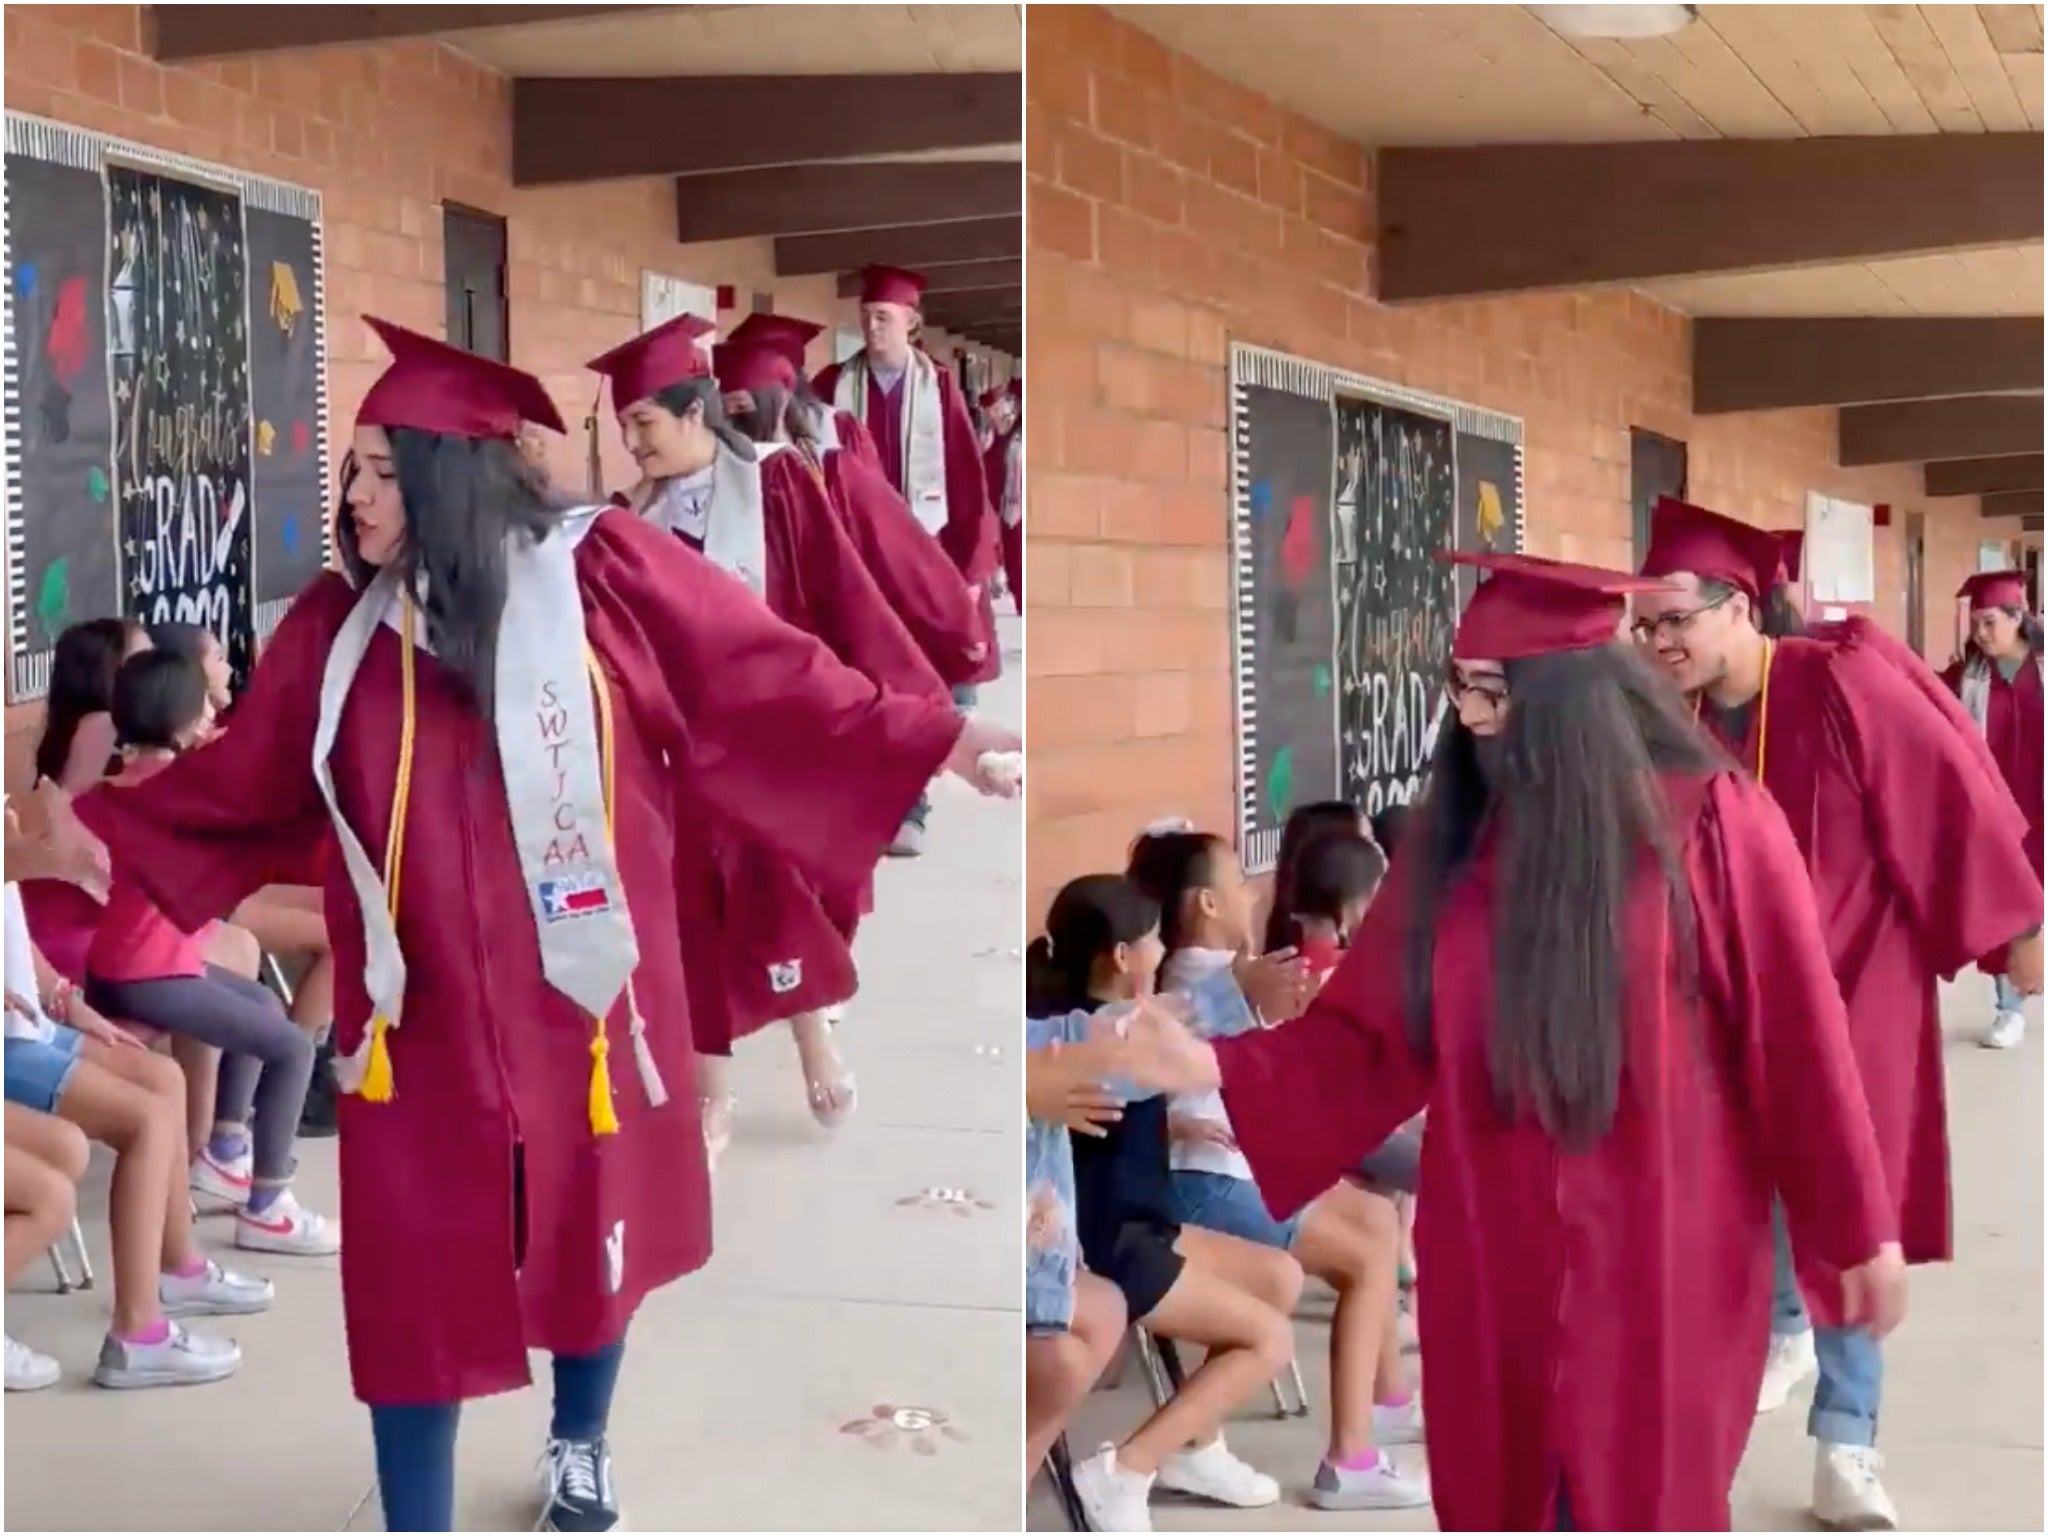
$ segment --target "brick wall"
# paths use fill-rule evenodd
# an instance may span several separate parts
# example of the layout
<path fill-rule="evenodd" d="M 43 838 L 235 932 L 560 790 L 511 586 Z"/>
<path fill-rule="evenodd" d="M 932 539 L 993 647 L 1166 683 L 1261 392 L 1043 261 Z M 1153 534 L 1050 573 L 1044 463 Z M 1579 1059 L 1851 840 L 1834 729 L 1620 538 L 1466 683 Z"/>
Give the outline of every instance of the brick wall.
<path fill-rule="evenodd" d="M 1620 566 L 1631 562 L 1629 428 L 1637 425 L 1688 443 L 1693 498 L 1763 525 L 1799 525 L 1808 490 L 1927 512 L 1928 644 L 1944 660 L 1953 626 L 1950 592 L 1974 562 L 1978 538 L 2017 535 L 2017 523 L 1985 523 L 1971 502 L 1928 502 L 1915 469 L 1837 469 L 1832 409 L 1702 418 L 1689 413 L 1687 319 L 1636 294 L 1608 291 L 1387 308 L 1371 298 L 1373 203 L 1368 153 L 1209 71 L 1099 8 L 1038 7 L 1027 30 L 1027 219 L 1032 405 L 1029 567 L 1030 877 L 1036 914 L 1063 879 L 1117 863 L 1136 828 L 1162 814 L 1183 814 L 1225 832 L 1235 824 L 1227 536 L 1226 355 L 1230 340 L 1261 344 L 1521 417 L 1525 421 L 1528 548 L 1534 554 Z M 1898 517 L 1877 543 L 1878 618 L 1903 632 L 1905 579 Z"/>
<path fill-rule="evenodd" d="M 421 42 L 320 50 L 177 68 L 160 67 L 143 53 L 139 6 L 7 5 L 5 12 L 5 106 L 314 189 L 323 194 L 331 404 L 337 438 L 345 435 L 364 392 L 384 365 L 385 352 L 358 316 L 372 312 L 439 336 L 446 320 L 440 205 L 456 202 L 507 218 L 511 360 L 545 380 L 572 434 L 552 443 L 553 467 L 567 486 L 584 486 L 589 442 L 582 429 L 596 395 L 596 378 L 581 365 L 639 329 L 642 269 L 735 289 L 744 310 L 752 293 L 771 293 L 778 310 L 827 323 L 808 360 L 815 370 L 832 360 L 830 326 L 855 322 L 857 305 L 838 299 L 833 276 L 776 279 L 769 240 L 683 245 L 674 240 L 673 184 L 660 179 L 520 191 L 510 185 L 509 81 L 444 44 Z M 8 710 L 7 783 L 18 783 L 26 734 L 39 726 L 39 706 Z M 607 414 L 597 431 L 608 485 L 626 482 L 631 467 Z"/>

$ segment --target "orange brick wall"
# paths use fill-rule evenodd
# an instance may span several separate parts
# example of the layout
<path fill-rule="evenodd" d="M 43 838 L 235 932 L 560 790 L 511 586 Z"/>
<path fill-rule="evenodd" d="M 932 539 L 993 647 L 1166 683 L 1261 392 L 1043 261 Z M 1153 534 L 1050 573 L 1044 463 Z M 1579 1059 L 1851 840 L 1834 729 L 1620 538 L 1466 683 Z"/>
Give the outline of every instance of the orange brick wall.
<path fill-rule="evenodd" d="M 1847 471 L 1835 467 L 1833 410 L 1696 418 L 1689 410 L 1687 319 L 1636 294 L 1608 291 L 1387 308 L 1371 297 L 1374 217 L 1369 154 L 1211 72 L 1098 8 L 1035 7 L 1027 31 L 1028 354 L 1033 381 L 1029 562 L 1030 875 L 1035 917 L 1061 880 L 1116 863 L 1137 828 L 1159 815 L 1182 814 L 1224 832 L 1234 826 L 1234 748 L 1228 610 L 1226 353 L 1232 339 L 1265 345 L 1523 418 L 1529 551 L 1618 566 L 1631 561 L 1629 429 L 1637 425 L 1688 443 L 1693 497 L 1766 526 L 1802 523 L 1808 490 L 1928 513 L 1928 647 L 1944 660 L 1954 623 L 1948 594 L 1973 563 L 1979 537 L 2017 535 L 2017 523 L 1985 523 L 1973 502 L 1928 502 L 1915 469 Z M 1877 547 L 1878 617 L 1903 633 L 1906 587 L 1898 516 Z"/>
<path fill-rule="evenodd" d="M 510 185 L 510 82 L 450 47 L 427 41 L 270 55 L 216 64 L 166 68 L 144 56 L 139 6 L 8 5 L 5 10 L 5 106 L 315 189 L 323 194 L 331 415 L 341 437 L 386 354 L 359 316 L 371 312 L 440 336 L 446 319 L 440 204 L 451 201 L 507 218 L 511 360 L 545 380 L 572 434 L 553 443 L 553 467 L 569 487 L 587 483 L 585 431 L 597 383 L 581 364 L 638 330 L 643 269 L 709 285 L 732 284 L 743 312 L 754 292 L 771 293 L 778 310 L 827 323 L 810 360 L 814 368 L 831 361 L 831 325 L 854 323 L 856 305 L 838 298 L 832 276 L 777 280 L 767 239 L 683 246 L 675 241 L 673 184 L 660 179 L 556 189 L 516 190 Z M 607 416 L 598 429 L 608 485 L 628 480 L 630 466 Z M 17 783 L 23 732 L 35 728 L 38 710 L 8 711 L 8 783 Z"/>

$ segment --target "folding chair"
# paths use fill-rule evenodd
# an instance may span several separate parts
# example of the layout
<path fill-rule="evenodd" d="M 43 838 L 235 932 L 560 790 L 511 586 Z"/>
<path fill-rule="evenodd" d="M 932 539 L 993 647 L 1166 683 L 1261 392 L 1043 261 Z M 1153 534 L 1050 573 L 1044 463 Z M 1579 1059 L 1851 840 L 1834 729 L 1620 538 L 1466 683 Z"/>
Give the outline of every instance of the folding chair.
<path fill-rule="evenodd" d="M 94 1288 L 95 1279 L 80 1223 L 74 1218 L 69 1232 L 59 1238 L 47 1252 L 54 1272 L 59 1293 L 68 1294 L 75 1290 L 90 1290 Z M 74 1281 L 67 1261 L 67 1247 L 75 1257 L 79 1278 Z"/>
<path fill-rule="evenodd" d="M 1072 1458 L 1066 1437 L 1063 1433 L 1054 1443 L 1048 1455 L 1045 1467 L 1046 1473 L 1058 1498 L 1069 1529 L 1076 1532 L 1087 1532 L 1093 1529 L 1074 1483 Z"/>

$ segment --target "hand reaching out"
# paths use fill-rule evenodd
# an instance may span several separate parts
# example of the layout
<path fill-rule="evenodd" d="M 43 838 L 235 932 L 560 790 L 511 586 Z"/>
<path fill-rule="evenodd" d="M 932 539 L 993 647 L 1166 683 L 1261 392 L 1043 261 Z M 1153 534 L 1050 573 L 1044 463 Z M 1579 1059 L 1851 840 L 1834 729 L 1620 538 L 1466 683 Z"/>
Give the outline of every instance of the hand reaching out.
<path fill-rule="evenodd" d="M 1289 948 L 1258 956 L 1240 957 L 1234 967 L 1234 973 L 1245 998 L 1267 1024 L 1275 1024 L 1298 1017 L 1317 993 L 1317 983 L 1314 971 L 1295 949 Z"/>
<path fill-rule="evenodd" d="M 945 764 L 947 770 L 972 784 L 984 795 L 1012 799 L 1022 790 L 1022 737 L 1007 728 L 970 716 Z"/>
<path fill-rule="evenodd" d="M 1882 1339 L 1900 1324 L 1907 1310 L 1907 1273 L 1899 1243 L 1887 1243 L 1866 1263 L 1841 1274 L 1844 1320 L 1848 1325 L 1860 1327 L 1875 1339 Z"/>

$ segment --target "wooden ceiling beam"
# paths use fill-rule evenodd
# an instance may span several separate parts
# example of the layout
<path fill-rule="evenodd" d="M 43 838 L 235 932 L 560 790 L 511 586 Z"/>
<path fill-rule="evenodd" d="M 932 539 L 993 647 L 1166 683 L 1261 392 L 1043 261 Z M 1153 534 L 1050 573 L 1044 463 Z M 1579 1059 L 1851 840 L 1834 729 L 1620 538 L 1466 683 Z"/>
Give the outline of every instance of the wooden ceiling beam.
<path fill-rule="evenodd" d="M 1980 507 L 1983 517 L 2040 516 L 2044 509 L 2044 492 L 2039 490 L 1984 495 L 1981 499 Z"/>
<path fill-rule="evenodd" d="M 925 269 L 937 264 L 995 259 L 1022 259 L 1023 218 L 1020 214 L 1005 217 L 916 224 L 830 234 L 779 237 L 775 242 L 776 273 L 784 277 L 835 273 L 875 263 Z"/>
<path fill-rule="evenodd" d="M 2039 515 L 2032 515 L 2021 518 L 2021 528 L 2023 533 L 2043 533 L 2043 517 Z"/>
<path fill-rule="evenodd" d="M 789 165 L 678 177 L 675 182 L 678 240 L 683 243 L 826 232 L 1014 213 L 1022 206 L 1021 163 L 1010 161 L 885 162 Z"/>
<path fill-rule="evenodd" d="M 1893 463 L 2039 453 L 2043 451 L 2043 400 L 2040 396 L 1994 395 L 1843 408 L 1839 424 L 1839 462 L 1846 467 Z"/>
<path fill-rule="evenodd" d="M 1883 402 L 2042 388 L 2044 327 L 2041 317 L 1914 318 L 1700 318 L 1693 324 L 1693 411 L 1702 414 Z"/>
<path fill-rule="evenodd" d="M 513 181 L 521 188 L 650 176 L 688 175 L 1016 144 L 1022 138 L 1022 74 L 1014 72 L 874 75 L 520 78 L 513 81 Z"/>
<path fill-rule="evenodd" d="M 1023 279 L 1023 263 L 1021 259 L 991 259 L 934 265 L 924 269 L 927 296 L 950 294 L 984 289 L 1021 286 Z M 837 289 L 840 298 L 857 298 L 862 290 L 862 273 L 857 270 L 840 273 Z"/>
<path fill-rule="evenodd" d="M 2041 490 L 2044 485 L 2044 454 L 2033 454 L 1986 458 L 1949 460 L 1927 464 L 1925 471 L 1925 489 L 1928 496 L 1979 495 L 2012 491 Z"/>
<path fill-rule="evenodd" d="M 1837 262 L 2042 239 L 2043 230 L 2043 139 L 2039 132 L 1771 140 L 1712 140 L 1382 149 L 1377 157 L 1379 297 L 1391 302 L 1620 284 L 1659 278 Z"/>
<path fill-rule="evenodd" d="M 654 9 L 647 5 L 253 5 L 177 4 L 146 7 L 147 44 L 154 59 L 167 64 L 226 59 L 258 53 L 327 46 L 361 44 Z"/>

